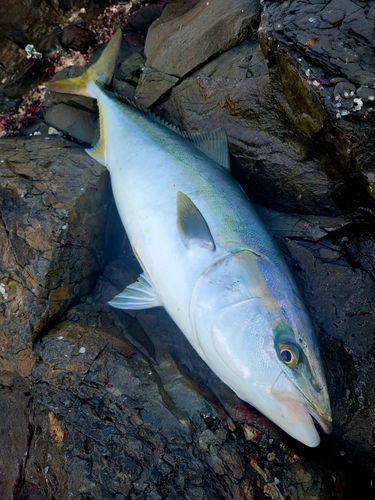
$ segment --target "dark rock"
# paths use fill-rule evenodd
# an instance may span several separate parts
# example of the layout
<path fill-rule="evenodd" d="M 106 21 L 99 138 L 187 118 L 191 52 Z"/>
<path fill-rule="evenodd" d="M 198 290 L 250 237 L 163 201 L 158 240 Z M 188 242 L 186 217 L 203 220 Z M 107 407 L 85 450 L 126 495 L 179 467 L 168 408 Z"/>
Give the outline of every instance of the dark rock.
<path fill-rule="evenodd" d="M 121 65 L 122 80 L 134 82 L 135 84 L 138 83 L 139 77 L 142 71 L 144 64 L 144 59 L 141 54 L 137 52 L 133 52 L 130 56 L 123 61 Z"/>
<path fill-rule="evenodd" d="M 90 46 L 94 46 L 96 42 L 94 34 L 89 30 L 80 26 L 76 25 L 68 25 L 62 30 L 61 39 L 61 43 L 69 48 L 76 50 L 82 53 L 86 53 Z"/>
<path fill-rule="evenodd" d="M 66 0 L 60 1 L 46 0 L 37 4 L 21 1 L 23 0 L 2 0 L 0 7 L 0 63 L 0 82 L 5 77 L 13 75 L 15 70 L 21 66 L 26 60 L 25 46 L 29 44 L 37 45 L 43 37 L 50 31 L 50 27 L 55 25 L 62 21 L 69 11 L 76 9 L 78 10 L 86 4 L 87 0 Z"/>
<path fill-rule="evenodd" d="M 0 398 L 1 428 L 0 433 L 2 446 L 1 447 L 0 486 L 0 495 L 4 500 L 13 498 L 13 493 L 18 480 L 19 472 L 24 466 L 27 454 L 28 446 L 28 426 L 29 414 L 28 405 L 30 401 L 30 392 L 26 380 L 22 381 L 17 373 L 9 372 L 5 372 L 8 380 L 5 385 L 10 386 L 5 389 L 0 390 Z M 18 387 L 15 391 L 10 388 L 18 380 Z M 4 375 L 2 374 L 0 384 L 4 384 Z"/>
<path fill-rule="evenodd" d="M 0 276 L 2 297 L 0 319 L 2 340 L 13 355 L 20 353 L 19 362 L 24 364 L 22 371 L 28 372 L 32 341 L 63 314 L 71 304 L 90 291 L 103 265 L 106 236 L 105 223 L 111 203 L 108 190 L 108 177 L 104 169 L 91 159 L 80 149 L 62 138 L 42 137 L 30 139 L 1 139 L 0 144 L 1 235 L 0 242 Z M 71 265 L 80 262 L 79 267 Z"/>
<path fill-rule="evenodd" d="M 344 77 L 355 84 L 366 85 L 374 83 L 375 74 L 373 70 L 375 59 L 371 49 L 374 35 L 373 24 L 366 16 L 366 9 L 368 2 L 357 3 L 350 0 L 335 0 L 313 4 L 313 12 L 307 13 L 305 3 L 299 0 L 292 0 L 281 9 L 276 2 L 263 1 L 265 18 L 267 18 L 267 24 L 274 33 L 275 38 L 282 42 L 293 42 L 295 48 L 303 54 L 307 54 L 309 58 L 319 66 L 324 65 L 330 72 Z M 344 56 L 344 60 L 340 62 L 340 58 L 346 47 L 350 52 L 350 57 L 357 61 L 357 64 L 351 64 Z"/>
<path fill-rule="evenodd" d="M 173 1 L 167 4 L 160 19 L 154 22 L 148 34 L 145 47 L 145 53 L 148 67 L 178 77 L 182 77 L 204 63 L 210 58 L 223 52 L 236 45 L 252 33 L 260 12 L 260 5 L 256 0 L 252 1 L 238 0 L 232 2 L 230 10 L 225 0 L 213 3 L 201 0 L 190 5 L 181 12 L 181 2 Z M 180 54 L 184 54 L 183 59 Z"/>
<path fill-rule="evenodd" d="M 26 63 L 16 76 L 15 78 L 8 82 L 3 86 L 3 91 L 6 97 L 13 99 L 19 99 L 23 95 L 28 93 L 30 89 L 41 83 L 45 75 L 46 68 L 48 67 L 48 61 L 44 59 L 32 58 Z"/>
<path fill-rule="evenodd" d="M 88 144 L 91 144 L 94 138 L 98 124 L 97 117 L 91 112 L 69 106 L 61 103 L 56 105 L 45 114 L 45 121 L 57 129 L 63 130 L 65 134 L 76 139 L 81 142 Z"/>
<path fill-rule="evenodd" d="M 136 31 L 141 35 L 145 37 L 151 24 L 159 18 L 162 13 L 164 7 L 160 4 L 149 4 L 151 5 L 144 6 L 137 10 L 130 16 L 129 21 L 129 27 Z"/>
<path fill-rule="evenodd" d="M 37 51 L 41 53 L 45 58 L 49 58 L 54 56 L 58 54 L 61 49 L 61 45 L 60 40 L 62 32 L 61 28 L 57 27 L 50 33 L 43 38 L 40 42 L 37 47 Z"/>
<path fill-rule="evenodd" d="M 140 104 L 148 108 L 155 104 L 161 97 L 162 99 L 179 80 L 175 77 L 150 68 L 145 68 L 141 75 L 136 91 L 136 97 Z"/>

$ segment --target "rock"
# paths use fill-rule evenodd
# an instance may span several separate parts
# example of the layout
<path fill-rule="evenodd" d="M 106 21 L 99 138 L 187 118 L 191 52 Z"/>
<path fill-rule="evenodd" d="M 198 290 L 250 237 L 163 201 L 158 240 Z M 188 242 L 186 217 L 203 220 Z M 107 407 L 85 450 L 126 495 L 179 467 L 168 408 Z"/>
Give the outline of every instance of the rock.
<path fill-rule="evenodd" d="M 368 8 L 368 2 L 357 2 L 349 0 L 332 0 L 328 2 L 316 2 L 307 8 L 301 0 L 293 0 L 280 9 L 276 3 L 267 1 L 263 2 L 265 17 L 274 37 L 283 43 L 292 41 L 296 49 L 303 54 L 308 54 L 310 60 L 316 61 L 318 66 L 323 66 L 333 75 L 339 75 L 358 85 L 373 85 L 375 81 L 374 65 L 375 57 L 370 49 L 374 39 L 373 23 L 371 17 L 371 12 Z"/>
<path fill-rule="evenodd" d="M 122 80 L 126 81 L 130 81 L 138 84 L 139 77 L 141 73 L 142 69 L 144 65 L 144 58 L 137 52 L 133 52 L 129 57 L 125 59 L 121 66 Z"/>
<path fill-rule="evenodd" d="M 33 58 L 28 61 L 25 64 L 11 81 L 6 83 L 3 88 L 4 95 L 11 99 L 18 99 L 23 95 L 28 93 L 30 89 L 41 83 L 42 80 L 49 63 L 44 59 Z"/>
<path fill-rule="evenodd" d="M 309 241 L 318 241 L 328 236 L 333 232 L 337 232 L 353 223 L 349 218 L 339 217 L 314 216 L 310 215 L 303 216 L 296 214 L 284 214 L 259 206 L 255 206 L 258 212 L 269 229 L 275 237 L 282 238 L 296 238 Z"/>
<path fill-rule="evenodd" d="M 109 195 L 108 177 L 104 169 L 91 159 L 76 146 L 62 138 L 48 137 L 1 139 L 0 144 L 0 188 L 1 192 L 0 255 L 1 306 L 0 311 L 0 339 L 7 357 L 18 359 L 20 372 L 26 373 L 30 370 L 32 342 L 60 318 L 65 311 L 82 296 L 90 292 L 103 266 L 104 253 L 106 248 L 106 230 L 105 225 L 112 201 Z"/>
<path fill-rule="evenodd" d="M 161 3 L 157 4 L 151 4 L 141 7 L 140 9 L 133 12 L 129 19 L 127 30 L 130 28 L 145 37 L 151 24 L 159 18 L 163 11 L 164 7 Z"/>
<path fill-rule="evenodd" d="M 160 18 L 154 22 L 148 33 L 145 48 L 147 67 L 181 78 L 208 60 L 213 55 L 218 55 L 239 43 L 252 33 L 255 24 L 260 11 L 260 4 L 255 0 L 236 0 L 231 3 L 230 10 L 226 1 L 210 2 L 200 0 L 189 4 L 173 1 L 167 4 Z"/>
<path fill-rule="evenodd" d="M 0 374 L 0 380 L 3 387 L 0 391 L 0 411 L 2 416 L 2 420 L 0 433 L 2 445 L 1 452 L 0 481 L 0 494 L 3 499 L 12 499 L 19 476 L 19 472 L 24 466 L 28 450 L 28 431 L 29 411 L 28 406 L 30 402 L 30 387 L 26 380 L 21 378 L 17 373 L 11 372 L 4 372 Z"/>
<path fill-rule="evenodd" d="M 178 78 L 158 71 L 150 68 L 145 68 L 140 77 L 136 92 L 136 97 L 140 104 L 148 108 L 155 104 L 158 100 L 163 98 L 178 81 Z"/>
<path fill-rule="evenodd" d="M 0 82 L 5 78 L 13 75 L 15 69 L 20 67 L 26 60 L 26 55 L 23 49 L 29 44 L 37 45 L 45 34 L 46 35 L 52 26 L 61 22 L 68 12 L 74 9 L 78 10 L 86 4 L 86 0 L 68 0 L 60 1 L 46 0 L 40 4 L 36 5 L 18 0 L 3 0 L 0 6 L 0 63 Z M 12 52 L 11 63 L 8 63 L 10 52 Z"/>
<path fill-rule="evenodd" d="M 95 46 L 95 37 L 93 33 L 89 30 L 80 26 L 74 25 L 68 25 L 62 30 L 61 41 L 62 44 L 68 47 L 83 53 L 86 53 L 90 46 Z"/>
<path fill-rule="evenodd" d="M 46 113 L 45 120 L 53 127 L 62 131 L 69 136 L 74 138 L 81 142 L 88 144 L 92 144 L 97 129 L 98 123 L 97 117 L 91 112 L 69 106 L 61 103 L 56 105 Z"/>

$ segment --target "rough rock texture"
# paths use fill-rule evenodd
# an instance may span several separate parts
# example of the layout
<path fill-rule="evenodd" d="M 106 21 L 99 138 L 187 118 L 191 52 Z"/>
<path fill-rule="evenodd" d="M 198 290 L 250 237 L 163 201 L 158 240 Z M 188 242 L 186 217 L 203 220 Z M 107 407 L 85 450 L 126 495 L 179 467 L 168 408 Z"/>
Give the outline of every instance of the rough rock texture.
<path fill-rule="evenodd" d="M 131 95 L 185 130 L 206 131 L 223 126 L 228 130 L 233 172 L 254 201 L 266 206 L 258 210 L 276 238 L 298 280 L 314 322 L 326 370 L 333 408 L 334 432 L 315 450 L 309 450 L 275 429 L 271 423 L 244 404 L 208 370 L 162 308 L 127 314 L 111 309 L 106 302 L 136 278 L 140 272 L 110 204 L 107 174 L 80 149 L 63 139 L 9 140 L 0 142 L 0 300 L 0 443 L 0 498 L 45 499 L 267 499 L 374 499 L 375 332 L 374 131 L 373 33 L 374 7 L 371 2 L 355 0 L 293 0 L 282 2 L 237 0 L 229 10 L 227 2 L 169 1 L 160 19 L 149 28 L 144 61 L 141 42 L 151 21 L 161 13 L 161 5 L 143 7 L 131 21 L 139 33 L 126 26 L 114 87 L 125 95 Z M 92 124 L 81 136 L 62 119 L 59 128 L 82 142 L 95 141 L 95 107 L 92 101 L 50 95 L 45 102 L 46 116 L 60 118 L 59 105 L 68 108 L 74 123 L 84 110 Z"/>
<path fill-rule="evenodd" d="M 107 172 L 73 144 L 62 138 L 0 139 L 0 291 L 1 295 L 0 314 L 0 340 L 3 352 L 9 363 L 15 355 L 20 363 L 20 370 L 28 374 L 33 340 L 48 330 L 52 323 L 57 321 L 67 309 L 90 291 L 103 267 L 107 243 L 106 239 L 108 214 L 112 203 Z"/>
<path fill-rule="evenodd" d="M 260 13 L 260 6 L 258 0 L 232 0 L 230 10 L 225 0 L 219 0 L 215 2 L 209 2 L 202 0 L 186 3 L 174 0 L 168 3 L 160 19 L 154 23 L 148 33 L 145 48 L 145 54 L 148 66 L 176 77 L 182 77 L 213 56 L 221 53 L 236 45 L 251 33 L 255 16 Z"/>
<path fill-rule="evenodd" d="M 73 9 L 78 9 L 89 3 L 85 0 L 66 0 L 62 1 L 44 0 L 36 3 L 28 0 L 2 0 L 0 7 L 0 81 L 5 77 L 12 75 L 17 68 L 26 61 L 26 56 L 25 47 L 29 44 L 38 45 L 43 36 L 47 34 L 51 27 L 59 22 Z"/>

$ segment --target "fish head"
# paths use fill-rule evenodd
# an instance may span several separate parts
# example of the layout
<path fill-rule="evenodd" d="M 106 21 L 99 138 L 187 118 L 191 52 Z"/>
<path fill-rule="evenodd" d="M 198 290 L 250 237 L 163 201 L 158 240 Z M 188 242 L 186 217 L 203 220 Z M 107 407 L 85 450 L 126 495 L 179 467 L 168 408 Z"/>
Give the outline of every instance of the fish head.
<path fill-rule="evenodd" d="M 291 276 L 282 274 L 284 267 L 278 269 L 265 258 L 245 249 L 224 256 L 209 267 L 196 281 L 191 298 L 190 311 L 194 332 L 194 341 L 199 352 L 216 374 L 236 392 L 239 397 L 255 407 L 294 438 L 311 447 L 317 446 L 321 440 L 314 424 L 314 418 L 327 434 L 331 429 L 331 412 L 327 388 L 319 352 L 310 320 Z"/>

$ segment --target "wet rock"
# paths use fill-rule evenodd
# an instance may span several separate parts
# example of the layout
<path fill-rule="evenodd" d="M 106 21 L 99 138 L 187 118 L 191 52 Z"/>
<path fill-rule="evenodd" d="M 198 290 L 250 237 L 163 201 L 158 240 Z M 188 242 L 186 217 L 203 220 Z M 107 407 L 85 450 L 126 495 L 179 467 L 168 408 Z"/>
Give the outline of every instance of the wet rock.
<path fill-rule="evenodd" d="M 375 396 L 373 389 L 374 385 L 374 376 L 372 354 L 375 343 L 375 338 L 373 329 L 375 288 L 373 278 L 373 260 L 370 256 L 374 246 L 375 236 L 360 228 L 350 225 L 338 231 L 336 239 L 334 234 L 323 239 L 321 244 L 284 239 L 290 256 L 301 271 L 300 278 L 305 297 L 315 322 L 317 333 L 321 332 L 321 349 L 329 382 L 334 423 L 333 435 L 340 447 L 347 450 L 359 452 L 364 464 L 374 466 L 373 455 L 373 419 Z"/>
<path fill-rule="evenodd" d="M 3 92 L 5 96 L 11 99 L 19 99 L 23 95 L 28 93 L 30 89 L 41 83 L 46 70 L 49 64 L 47 60 L 39 58 L 33 58 L 28 61 L 11 81 L 6 83 L 3 87 Z"/>
<path fill-rule="evenodd" d="M 160 98 L 162 99 L 174 85 L 178 82 L 178 78 L 175 77 L 150 68 L 145 68 L 141 75 L 136 91 L 136 98 L 142 105 L 148 108 L 155 104 Z"/>
<path fill-rule="evenodd" d="M 24 50 L 27 44 L 33 44 L 36 46 L 53 25 L 58 24 L 71 9 L 79 9 L 87 3 L 85 0 L 71 0 L 57 1 L 47 0 L 37 5 L 17 0 L 13 1 L 3 0 L 0 6 L 0 63 L 0 81 L 7 77 L 12 76 L 15 70 L 26 61 L 26 54 Z M 9 58 L 11 52 L 11 58 Z"/>
<path fill-rule="evenodd" d="M 51 126 L 63 131 L 71 137 L 73 137 L 79 141 L 87 144 L 91 144 L 96 132 L 98 124 L 97 116 L 90 112 L 80 109 L 78 109 L 61 103 L 56 105 L 45 114 L 45 119 Z"/>
<path fill-rule="evenodd" d="M 26 380 L 24 380 L 16 373 L 7 371 L 1 374 L 0 384 L 7 386 L 0 391 L 0 396 L 1 428 L 0 433 L 2 445 L 1 450 L 0 481 L 0 492 L 1 498 L 8 499 L 13 498 L 13 494 L 18 480 L 19 472 L 24 465 L 26 459 L 28 447 L 28 428 L 29 414 L 28 407 L 30 400 L 30 396 L 29 387 Z M 12 390 L 12 385 L 16 385 L 16 389 Z"/>
<path fill-rule="evenodd" d="M 121 66 L 121 73 L 122 80 L 134 82 L 137 85 L 144 63 L 144 59 L 141 54 L 137 52 L 133 52 L 129 57 L 125 59 Z"/>
<path fill-rule="evenodd" d="M 251 1 L 237 0 L 232 2 L 230 10 L 225 0 L 213 3 L 201 0 L 189 5 L 176 1 L 167 4 L 161 17 L 153 24 L 148 33 L 145 48 L 145 53 L 148 67 L 181 78 L 208 60 L 213 55 L 217 55 L 236 45 L 252 33 L 260 8 L 258 1 Z M 180 54 L 184 54 L 183 59 Z"/>
<path fill-rule="evenodd" d="M 351 219 L 342 217 L 315 216 L 311 215 L 302 216 L 297 214 L 284 214 L 259 206 L 255 206 L 258 212 L 269 229 L 275 237 L 297 238 L 302 240 L 313 241 L 318 241 L 326 237 L 331 233 L 342 229 L 352 224 Z"/>
<path fill-rule="evenodd" d="M 159 18 L 163 11 L 164 7 L 161 3 L 157 4 L 151 4 L 144 6 L 132 13 L 131 18 L 130 16 L 127 31 L 130 28 L 145 37 L 151 24 Z"/>
<path fill-rule="evenodd" d="M 104 169 L 86 155 L 81 149 L 64 139 L 50 136 L 30 139 L 2 139 L 0 143 L 0 188 L 1 192 L 0 255 L 1 306 L 0 310 L 1 340 L 5 352 L 10 356 L 18 354 L 21 370 L 27 372 L 29 367 L 32 341 L 62 315 L 70 305 L 89 292 L 102 268 L 106 243 L 106 222 L 112 201 L 109 195 L 108 177 Z"/>
<path fill-rule="evenodd" d="M 95 37 L 93 33 L 89 30 L 80 26 L 74 25 L 68 25 L 62 30 L 61 39 L 61 43 L 69 48 L 76 50 L 83 53 L 87 52 L 90 46 L 94 46 L 95 42 Z"/>

